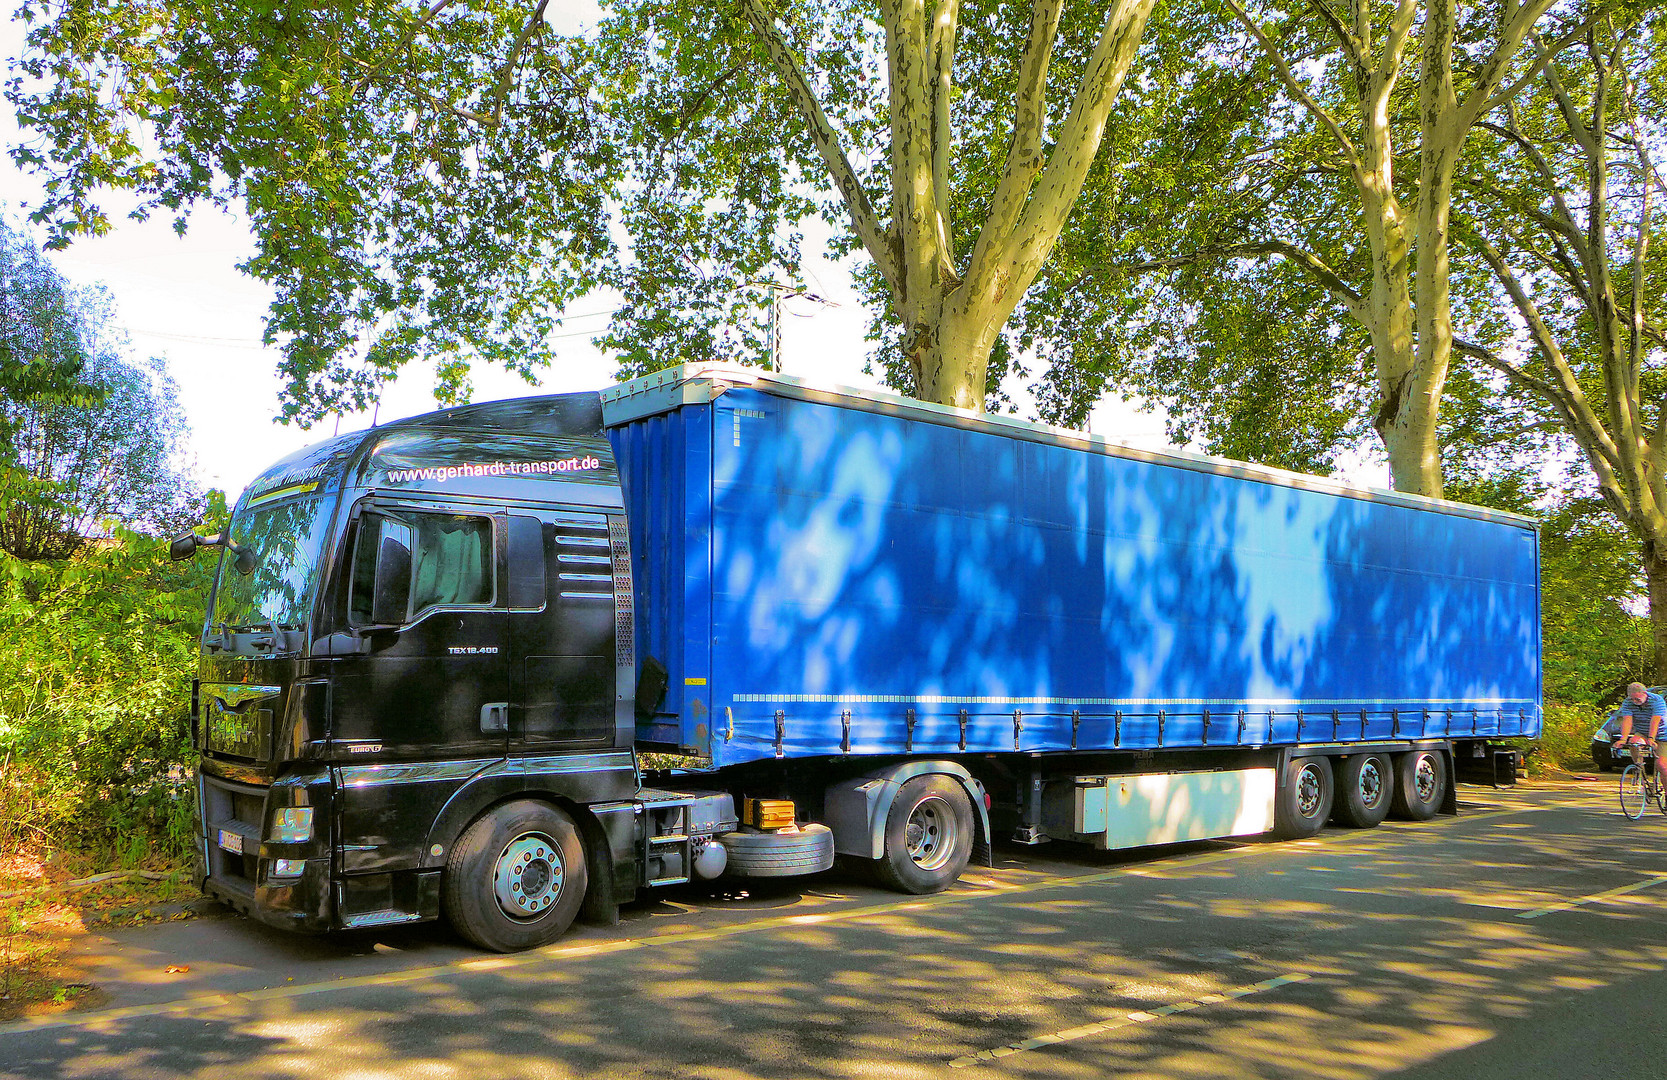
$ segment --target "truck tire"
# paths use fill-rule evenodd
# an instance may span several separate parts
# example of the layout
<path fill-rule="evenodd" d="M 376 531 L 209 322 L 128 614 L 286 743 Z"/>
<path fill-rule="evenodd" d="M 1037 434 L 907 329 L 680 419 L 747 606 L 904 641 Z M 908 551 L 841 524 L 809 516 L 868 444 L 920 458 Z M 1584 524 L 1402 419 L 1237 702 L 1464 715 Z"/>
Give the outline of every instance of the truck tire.
<path fill-rule="evenodd" d="M 545 945 L 564 934 L 578 913 L 589 883 L 585 855 L 577 828 L 565 812 L 549 804 L 532 800 L 503 804 L 472 823 L 455 844 L 446 864 L 442 887 L 442 909 L 462 937 L 484 949 L 502 953 Z"/>
<path fill-rule="evenodd" d="M 1391 759 L 1386 755 L 1365 752 L 1336 760 L 1333 819 L 1339 824 L 1355 828 L 1371 828 L 1381 824 L 1390 811 L 1395 787 Z"/>
<path fill-rule="evenodd" d="M 1334 790 L 1334 779 L 1331 764 L 1324 757 L 1293 758 L 1287 766 L 1275 799 L 1275 837 L 1281 839 L 1298 839 L 1315 835 L 1320 831 L 1331 814 Z"/>
<path fill-rule="evenodd" d="M 1395 769 L 1395 788 L 1392 809 L 1397 818 L 1416 821 L 1428 820 L 1438 812 L 1446 796 L 1448 774 L 1445 756 L 1441 752 L 1430 750 L 1415 750 L 1398 756 Z"/>
<path fill-rule="evenodd" d="M 809 823 L 790 833 L 737 831 L 717 836 L 727 855 L 725 877 L 782 878 L 816 873 L 832 868 L 835 856 L 833 833 L 825 825 Z"/>
<path fill-rule="evenodd" d="M 873 867 L 880 884 L 904 893 L 921 894 L 939 892 L 958 879 L 970 859 L 974 840 L 973 810 L 962 785 L 946 775 L 932 774 L 913 777 L 901 786 L 888 812 L 885 829 L 883 854 Z"/>

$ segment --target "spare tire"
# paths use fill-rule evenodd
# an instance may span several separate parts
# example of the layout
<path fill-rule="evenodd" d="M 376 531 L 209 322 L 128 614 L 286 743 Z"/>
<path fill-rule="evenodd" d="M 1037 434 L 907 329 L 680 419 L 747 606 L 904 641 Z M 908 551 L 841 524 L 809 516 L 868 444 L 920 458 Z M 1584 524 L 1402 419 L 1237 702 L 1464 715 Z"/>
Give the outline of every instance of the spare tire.
<path fill-rule="evenodd" d="M 792 832 L 736 831 L 717 836 L 727 854 L 726 877 L 766 878 L 792 877 L 822 872 L 832 867 L 835 858 L 834 837 L 825 825 L 810 823 Z"/>

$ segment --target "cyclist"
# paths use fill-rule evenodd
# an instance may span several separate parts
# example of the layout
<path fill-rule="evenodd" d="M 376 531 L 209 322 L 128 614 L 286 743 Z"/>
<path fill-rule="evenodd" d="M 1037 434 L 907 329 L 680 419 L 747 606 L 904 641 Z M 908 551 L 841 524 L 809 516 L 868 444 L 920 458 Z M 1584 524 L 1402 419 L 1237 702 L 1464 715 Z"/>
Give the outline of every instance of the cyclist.
<path fill-rule="evenodd" d="M 1643 684 L 1634 682 L 1628 685 L 1626 695 L 1620 707 L 1621 727 L 1612 749 L 1618 752 L 1633 738 L 1635 721 L 1638 727 L 1637 737 L 1641 740 L 1646 740 L 1652 745 L 1659 761 L 1661 752 L 1661 744 L 1658 737 L 1667 733 L 1661 730 L 1663 723 L 1667 721 L 1667 702 L 1661 695 L 1649 692 Z"/>

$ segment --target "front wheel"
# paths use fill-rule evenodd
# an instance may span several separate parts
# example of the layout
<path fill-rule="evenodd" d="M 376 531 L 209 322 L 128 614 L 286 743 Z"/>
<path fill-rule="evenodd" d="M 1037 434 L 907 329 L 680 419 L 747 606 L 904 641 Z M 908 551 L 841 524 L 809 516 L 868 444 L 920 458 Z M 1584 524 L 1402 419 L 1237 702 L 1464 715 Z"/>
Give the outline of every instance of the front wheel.
<path fill-rule="evenodd" d="M 444 913 L 460 934 L 475 945 L 492 951 L 509 952 L 541 946 L 557 939 L 574 921 L 587 890 L 588 876 L 582 842 L 572 819 L 560 809 L 544 802 L 522 801 L 501 805 L 472 824 L 455 844 L 446 865 L 442 893 Z"/>
<path fill-rule="evenodd" d="M 974 825 L 971 804 L 961 784 L 945 775 L 928 775 L 911 778 L 901 786 L 887 816 L 883 855 L 873 868 L 883 885 L 906 893 L 923 894 L 941 891 L 960 877 L 972 854 Z"/>
<path fill-rule="evenodd" d="M 1395 817 L 1416 821 L 1428 820 L 1438 813 L 1447 792 L 1447 769 L 1445 757 L 1439 752 L 1431 750 L 1418 750 L 1399 755 L 1396 762 L 1395 788 L 1392 807 Z"/>
<path fill-rule="evenodd" d="M 1624 769 L 1621 778 L 1619 790 L 1620 803 L 1623 814 L 1634 821 L 1642 817 L 1647 799 L 1646 780 L 1643 769 L 1637 764 L 1629 764 Z"/>

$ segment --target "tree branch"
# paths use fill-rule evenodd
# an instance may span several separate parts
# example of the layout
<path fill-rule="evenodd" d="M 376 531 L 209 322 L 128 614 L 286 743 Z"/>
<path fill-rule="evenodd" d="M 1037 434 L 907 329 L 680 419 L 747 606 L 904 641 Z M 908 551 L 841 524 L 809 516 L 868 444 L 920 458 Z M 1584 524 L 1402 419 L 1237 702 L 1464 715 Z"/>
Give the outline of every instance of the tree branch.
<path fill-rule="evenodd" d="M 1076 201 L 1100 145 L 1109 112 L 1133 60 L 1155 0 L 1117 0 L 1111 5 L 1102 33 L 1089 60 L 1031 199 L 1006 244 L 1000 264 L 1012 272 L 1012 288 L 1003 304 L 1009 313 L 1048 257 Z"/>
<path fill-rule="evenodd" d="M 1369 66 L 1361 41 L 1342 21 L 1338 15 L 1325 0 L 1308 0 L 1308 4 L 1330 28 L 1350 60 L 1363 74 Z"/>
<path fill-rule="evenodd" d="M 798 109 L 842 199 L 858 236 L 891 290 L 894 302 L 901 308 L 904 284 L 900 270 L 896 237 L 879 222 L 867 193 L 844 151 L 834 130 L 804 72 L 760 0 L 742 0 L 743 9 L 755 33 Z"/>
<path fill-rule="evenodd" d="M 1612 5 L 1599 5 L 1590 16 L 1555 39 L 1549 47 L 1542 48 L 1537 36 L 1526 33 L 1551 4 L 1546 0 L 1523 27 L 1516 26 L 1527 4 L 1520 6 L 1502 31 L 1501 40 L 1465 102 L 1465 109 L 1475 109 L 1470 115 L 1477 117 L 1486 115 L 1502 104 L 1512 100 L 1549 64 L 1551 58 L 1578 40 L 1607 13 Z M 1533 39 L 1536 50 L 1536 60 L 1516 79 L 1502 88 L 1487 91 L 1487 97 L 1479 102 L 1475 101 L 1482 93 L 1484 76 L 1497 80 L 1503 78 L 1503 71 L 1525 37 Z M 1510 55 L 1502 55 L 1506 33 L 1514 28 L 1521 31 L 1510 45 Z"/>
<path fill-rule="evenodd" d="M 1571 407 L 1555 386 L 1510 363 L 1493 351 L 1470 341 L 1455 337 L 1453 341 L 1454 351 L 1476 359 L 1504 375 L 1510 380 L 1538 395 L 1560 416 L 1563 426 L 1581 446 L 1602 487 L 1619 494 L 1624 490 L 1616 481 L 1612 448 L 1607 448 L 1607 438 L 1600 443 L 1591 438 L 1591 431 L 1582 427 Z"/>
<path fill-rule="evenodd" d="M 1507 125 L 1499 125 L 1483 120 L 1477 125 L 1486 130 L 1490 130 L 1520 147 L 1526 154 L 1542 180 L 1546 191 L 1550 194 L 1563 221 L 1578 232 L 1578 228 L 1573 225 L 1573 216 L 1563 196 L 1561 186 L 1549 163 L 1536 145 L 1519 131 L 1517 124 L 1514 102 L 1508 105 Z"/>
<path fill-rule="evenodd" d="M 549 0 L 540 0 L 522 29 L 504 64 L 490 98 L 493 102 L 491 113 L 491 124 L 495 127 L 501 123 L 502 110 L 513 82 L 515 69 L 526 46 L 537 29 L 542 23 Z"/>
<path fill-rule="evenodd" d="M 932 287 L 942 260 L 935 220 L 938 205 L 933 182 L 932 104 L 928 73 L 924 0 L 881 0 L 881 19 L 886 35 L 889 98 L 892 231 L 899 244 L 902 296 L 898 311 L 904 325 L 913 330 L 932 293 Z"/>
<path fill-rule="evenodd" d="M 1556 381 L 1556 395 L 1550 399 L 1567 416 L 1571 432 L 1582 445 L 1594 448 L 1611 467 L 1621 467 L 1625 458 L 1587 399 L 1553 334 L 1544 321 L 1536 305 L 1496 248 L 1480 233 L 1466 229 L 1457 231 L 1469 240 L 1488 263 L 1496 278 L 1509 295 L 1528 328 L 1537 348 Z M 1541 382 L 1540 393 L 1546 394 L 1552 385 Z"/>
<path fill-rule="evenodd" d="M 939 248 L 945 269 L 953 276 L 953 240 L 949 177 L 953 147 L 953 130 L 950 119 L 950 107 L 953 88 L 953 67 L 958 35 L 959 0 L 939 0 L 934 13 L 929 43 L 932 66 L 932 159 Z"/>
<path fill-rule="evenodd" d="M 1113 269 L 1131 272 L 1177 268 L 1211 260 L 1259 255 L 1277 255 L 1294 263 L 1306 271 L 1343 302 L 1353 317 L 1362 322 L 1367 314 L 1366 299 L 1318 256 L 1292 242 L 1277 239 L 1273 240 L 1229 244 L 1209 245 L 1187 255 L 1118 266 Z"/>
<path fill-rule="evenodd" d="M 1035 180 L 1042 167 L 1042 138 L 1046 116 L 1046 80 L 1063 0 L 1038 0 L 1032 5 L 1029 32 L 1018 70 L 1013 130 L 1001 178 L 989 202 L 989 210 L 978 234 L 968 268 L 967 280 L 982 281 L 993 272 L 990 260 L 1007 246 Z"/>
<path fill-rule="evenodd" d="M 1276 47 L 1262 29 L 1244 10 L 1236 0 L 1221 0 L 1256 39 L 1263 52 L 1272 63 L 1286 87 L 1299 102 L 1329 130 L 1350 160 L 1352 167 L 1359 169 L 1358 152 L 1335 118 L 1313 99 L 1297 79 Z"/>

